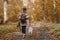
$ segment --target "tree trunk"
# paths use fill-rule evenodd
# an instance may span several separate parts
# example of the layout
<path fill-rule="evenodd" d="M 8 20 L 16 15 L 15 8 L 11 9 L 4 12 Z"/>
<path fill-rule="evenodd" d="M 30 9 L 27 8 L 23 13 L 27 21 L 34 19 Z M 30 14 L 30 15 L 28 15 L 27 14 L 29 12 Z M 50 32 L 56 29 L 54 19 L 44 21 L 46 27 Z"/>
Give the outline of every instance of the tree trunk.
<path fill-rule="evenodd" d="M 4 24 L 6 22 L 8 18 L 7 15 L 7 1 L 4 1 Z"/>

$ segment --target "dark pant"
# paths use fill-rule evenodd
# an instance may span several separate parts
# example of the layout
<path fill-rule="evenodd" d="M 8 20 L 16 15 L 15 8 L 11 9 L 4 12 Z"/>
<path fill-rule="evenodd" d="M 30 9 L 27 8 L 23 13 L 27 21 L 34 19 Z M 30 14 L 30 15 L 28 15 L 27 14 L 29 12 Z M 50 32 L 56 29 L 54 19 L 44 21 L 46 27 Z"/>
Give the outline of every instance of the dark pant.
<path fill-rule="evenodd" d="M 22 33 L 25 34 L 26 34 L 26 26 L 22 26 Z"/>

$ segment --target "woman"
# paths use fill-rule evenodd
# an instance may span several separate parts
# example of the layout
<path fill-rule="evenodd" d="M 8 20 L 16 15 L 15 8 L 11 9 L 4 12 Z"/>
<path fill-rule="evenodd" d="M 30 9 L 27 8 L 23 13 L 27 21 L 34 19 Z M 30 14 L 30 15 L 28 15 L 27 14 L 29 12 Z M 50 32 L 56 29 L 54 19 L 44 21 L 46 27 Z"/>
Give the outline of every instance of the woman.
<path fill-rule="evenodd" d="M 27 21 L 25 21 L 29 19 L 29 16 L 27 14 L 27 9 L 24 7 L 22 10 L 19 20 L 19 24 L 20 24 L 22 28 L 23 38 L 25 38 L 26 32 Z"/>

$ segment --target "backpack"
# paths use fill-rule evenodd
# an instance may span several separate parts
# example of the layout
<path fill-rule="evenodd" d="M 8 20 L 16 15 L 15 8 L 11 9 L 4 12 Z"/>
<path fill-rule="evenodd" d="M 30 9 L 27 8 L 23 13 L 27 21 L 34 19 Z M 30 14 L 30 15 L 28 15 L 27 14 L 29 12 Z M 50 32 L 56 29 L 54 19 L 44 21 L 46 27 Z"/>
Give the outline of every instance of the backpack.
<path fill-rule="evenodd" d="M 22 14 L 20 19 L 21 21 L 21 23 L 26 23 L 26 14 Z"/>

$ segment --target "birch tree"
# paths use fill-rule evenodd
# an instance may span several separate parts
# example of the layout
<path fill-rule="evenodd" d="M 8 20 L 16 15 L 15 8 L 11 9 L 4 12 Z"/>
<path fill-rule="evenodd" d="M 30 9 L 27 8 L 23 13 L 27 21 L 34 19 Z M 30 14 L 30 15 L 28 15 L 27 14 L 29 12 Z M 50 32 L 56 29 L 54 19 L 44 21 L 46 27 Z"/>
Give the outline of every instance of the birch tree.
<path fill-rule="evenodd" d="M 23 6 L 27 6 L 28 4 L 28 0 L 23 0 Z"/>
<path fill-rule="evenodd" d="M 7 0 L 5 0 L 4 3 L 4 24 L 6 22 L 8 18 L 7 15 Z"/>
<path fill-rule="evenodd" d="M 56 24 L 56 0 L 53 0 L 54 5 L 53 3 L 54 9 L 54 19 Z"/>
<path fill-rule="evenodd" d="M 42 15 L 44 22 L 46 20 L 45 15 L 44 4 L 44 0 L 42 0 Z"/>

